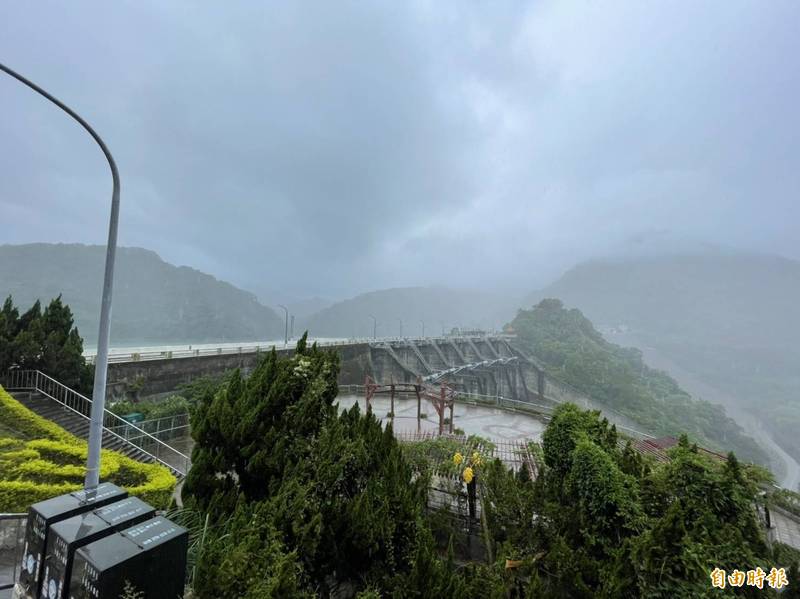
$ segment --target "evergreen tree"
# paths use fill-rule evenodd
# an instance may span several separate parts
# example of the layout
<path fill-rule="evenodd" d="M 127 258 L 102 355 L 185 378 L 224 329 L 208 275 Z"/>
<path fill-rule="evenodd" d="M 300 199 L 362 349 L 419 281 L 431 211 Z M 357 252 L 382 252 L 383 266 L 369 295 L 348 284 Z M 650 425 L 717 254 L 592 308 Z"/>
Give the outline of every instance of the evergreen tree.
<path fill-rule="evenodd" d="M 59 294 L 42 312 L 41 303 L 37 300 L 31 308 L 20 316 L 12 301 L 11 297 L 7 298 L 0 313 L 0 370 L 4 371 L 13 366 L 25 369 L 40 370 L 65 385 L 83 393 L 91 393 L 92 371 L 83 358 L 83 341 L 74 325 L 71 309 L 63 303 Z"/>
<path fill-rule="evenodd" d="M 789 568 L 787 574 L 788 585 L 785 589 L 781 596 L 782 599 L 800 599 L 800 566 L 797 562 L 793 562 Z"/>
<path fill-rule="evenodd" d="M 292 358 L 279 358 L 274 351 L 264 357 L 247 380 L 238 371 L 218 388 L 209 387 L 201 398 L 191 427 L 194 439 L 193 464 L 183 488 L 183 502 L 207 512 L 212 523 L 224 523 L 236 509 L 256 509 L 267 519 L 286 550 L 295 552 L 309 588 L 317 589 L 323 596 L 335 595 L 344 584 L 356 589 L 373 587 L 387 590 L 393 577 L 408 571 L 420 528 L 426 488 L 424 480 L 415 478 L 389 426 L 385 430 L 372 414 L 362 415 L 357 406 L 337 416 L 333 403 L 337 392 L 338 357 L 335 353 L 307 346 L 303 336 Z"/>

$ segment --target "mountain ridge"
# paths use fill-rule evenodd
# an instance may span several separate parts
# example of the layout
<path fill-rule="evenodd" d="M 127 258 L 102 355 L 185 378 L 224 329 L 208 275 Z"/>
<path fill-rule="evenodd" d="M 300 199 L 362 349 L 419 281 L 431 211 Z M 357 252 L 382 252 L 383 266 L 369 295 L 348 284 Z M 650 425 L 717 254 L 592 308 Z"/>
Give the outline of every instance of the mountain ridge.
<path fill-rule="evenodd" d="M 259 303 L 254 294 L 192 267 L 173 265 L 165 261 L 154 251 L 137 247 L 119 247 L 117 251 L 111 331 L 112 344 L 169 343 L 216 341 L 260 340 L 279 337 L 282 333 L 282 321 L 274 311 Z M 39 298 L 44 302 L 60 294 L 73 311 L 78 328 L 89 346 L 95 344 L 105 259 L 105 246 L 63 243 L 56 244 L 34 243 L 19 245 L 0 245 L 0 295 L 13 297 L 16 304 L 25 308 Z"/>

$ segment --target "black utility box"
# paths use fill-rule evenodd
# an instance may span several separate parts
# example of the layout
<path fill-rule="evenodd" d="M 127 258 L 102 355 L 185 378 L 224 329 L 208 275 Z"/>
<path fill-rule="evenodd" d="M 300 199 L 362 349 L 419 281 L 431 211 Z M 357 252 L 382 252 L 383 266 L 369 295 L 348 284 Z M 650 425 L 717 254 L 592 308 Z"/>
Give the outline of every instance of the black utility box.
<path fill-rule="evenodd" d="M 155 516 L 155 509 L 136 497 L 129 497 L 101 508 L 66 519 L 51 526 L 48 536 L 41 596 L 50 599 L 66 599 L 68 595 L 71 567 L 76 550 L 98 539 L 151 519 Z"/>
<path fill-rule="evenodd" d="M 69 592 L 69 599 L 115 599 L 122 595 L 126 582 L 148 599 L 174 599 L 183 597 L 188 545 L 188 531 L 161 516 L 148 521 L 127 529 L 121 533 L 115 533 L 93 542 L 77 550 L 74 557 Z"/>
<path fill-rule="evenodd" d="M 22 567 L 19 582 L 23 590 L 30 596 L 38 597 L 41 585 L 44 557 L 50 526 L 63 520 L 128 497 L 128 492 L 111 483 L 103 483 L 92 489 L 73 492 L 33 504 L 29 509 L 26 528 Z"/>

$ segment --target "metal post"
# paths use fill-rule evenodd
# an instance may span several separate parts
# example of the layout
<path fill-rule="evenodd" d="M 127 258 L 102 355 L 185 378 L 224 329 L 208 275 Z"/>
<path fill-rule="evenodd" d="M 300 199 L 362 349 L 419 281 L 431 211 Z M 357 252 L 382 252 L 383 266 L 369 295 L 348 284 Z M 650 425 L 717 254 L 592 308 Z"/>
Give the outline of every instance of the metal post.
<path fill-rule="evenodd" d="M 444 431 L 444 419 L 445 397 L 445 387 L 443 383 L 440 392 L 440 404 L 438 409 L 439 415 L 439 435 L 442 435 Z"/>
<path fill-rule="evenodd" d="M 375 316 L 371 315 L 368 315 L 369 317 L 373 319 L 373 339 L 377 339 L 376 338 L 377 320 Z"/>
<path fill-rule="evenodd" d="M 88 448 L 87 469 L 84 487 L 89 488 L 97 486 L 99 482 L 100 451 L 102 442 L 102 429 L 105 400 L 109 337 L 110 339 L 110 318 L 112 305 L 113 285 L 119 214 L 120 188 L 118 169 L 111 153 L 101 138 L 87 122 L 62 102 L 38 86 L 4 65 L 0 64 L 0 69 L 38 93 L 59 107 L 79 123 L 91 136 L 99 146 L 108 162 L 112 176 L 112 197 L 102 297 L 94 380 Z"/>
<path fill-rule="evenodd" d="M 402 319 L 398 318 L 399 324 L 399 333 L 400 331 L 399 337 L 402 338 L 403 336 L 403 323 Z"/>
<path fill-rule="evenodd" d="M 417 398 L 417 411 L 418 431 L 422 430 L 421 429 L 421 405 L 420 384 L 415 384 L 415 390 Z"/>
<path fill-rule="evenodd" d="M 449 431 L 452 435 L 453 434 L 454 430 L 454 403 L 451 399 L 450 408 L 450 420 Z"/>
<path fill-rule="evenodd" d="M 425 324 L 423 320 L 420 320 L 420 322 L 422 326 L 422 337 L 424 340 L 425 336 Z"/>
<path fill-rule="evenodd" d="M 285 340 L 284 345 L 288 345 L 288 319 L 289 315 L 288 308 L 284 306 L 279 304 L 278 307 L 282 308 L 285 312 Z"/>

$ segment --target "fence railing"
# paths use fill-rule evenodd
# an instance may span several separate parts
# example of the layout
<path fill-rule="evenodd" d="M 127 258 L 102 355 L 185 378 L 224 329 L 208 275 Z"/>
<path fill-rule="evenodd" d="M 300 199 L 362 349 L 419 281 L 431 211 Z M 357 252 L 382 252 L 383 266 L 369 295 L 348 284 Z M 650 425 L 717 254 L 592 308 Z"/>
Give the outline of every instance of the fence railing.
<path fill-rule="evenodd" d="M 18 577 L 21 564 L 27 514 L 23 513 L 0 513 L 0 591 L 12 589 Z"/>
<path fill-rule="evenodd" d="M 103 427 L 105 432 L 140 451 L 153 460 L 167 467 L 177 475 L 184 476 L 188 473 L 191 463 L 189 457 L 138 426 L 105 409 L 103 417 Z M 90 419 L 92 400 L 86 397 L 39 371 L 25 370 L 11 370 L 5 376 L 4 385 L 8 389 L 22 389 L 35 391 L 60 404 L 72 412 L 86 419 Z M 128 438 L 119 432 L 125 431 Z"/>
<path fill-rule="evenodd" d="M 122 424 L 114 427 L 109 427 L 110 430 L 125 438 L 125 439 L 134 443 L 138 443 L 144 437 L 138 432 L 141 430 L 162 441 L 188 435 L 190 430 L 189 414 L 187 413 L 173 415 L 131 423 L 126 420 L 126 424 Z"/>

